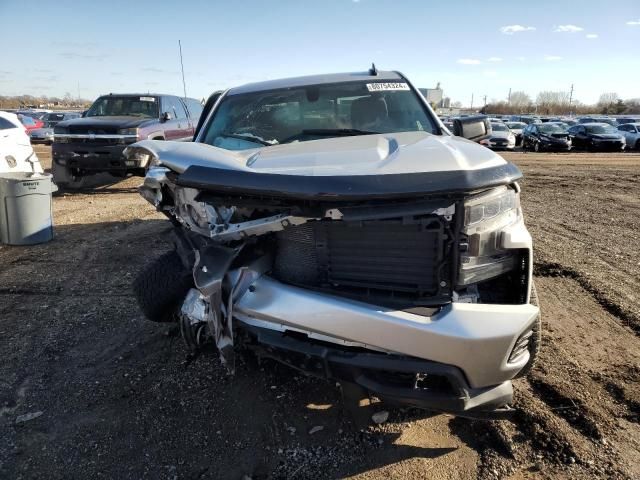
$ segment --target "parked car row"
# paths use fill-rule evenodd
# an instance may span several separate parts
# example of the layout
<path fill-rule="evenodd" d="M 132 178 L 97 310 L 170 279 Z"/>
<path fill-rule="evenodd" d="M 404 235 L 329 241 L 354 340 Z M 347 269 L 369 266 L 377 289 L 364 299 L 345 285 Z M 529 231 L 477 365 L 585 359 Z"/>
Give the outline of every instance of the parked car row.
<path fill-rule="evenodd" d="M 544 118 L 528 116 L 507 116 L 507 118 L 499 117 L 488 117 L 492 128 L 492 136 L 479 142 L 489 148 L 510 150 L 521 144 L 523 150 L 542 151 L 568 151 L 574 149 L 584 149 L 594 151 L 620 151 L 626 149 L 640 149 L 640 120 L 633 117 L 626 117 L 617 119 L 601 117 L 582 117 L 575 119 L 563 117 L 551 118 Z M 451 125 L 451 119 L 446 119 L 445 126 Z"/>

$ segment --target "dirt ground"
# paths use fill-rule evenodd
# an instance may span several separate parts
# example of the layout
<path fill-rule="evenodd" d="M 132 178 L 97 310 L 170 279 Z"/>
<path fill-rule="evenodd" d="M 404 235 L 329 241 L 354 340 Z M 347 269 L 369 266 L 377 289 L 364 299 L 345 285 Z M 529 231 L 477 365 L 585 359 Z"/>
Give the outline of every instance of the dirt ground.
<path fill-rule="evenodd" d="M 53 202 L 57 238 L 45 245 L 0 249 L 0 478 L 236 479 L 299 478 L 441 478 L 640 478 L 640 257 L 640 154 L 507 154 L 524 172 L 522 201 L 535 244 L 535 276 L 546 326 L 540 363 L 528 379 L 516 381 L 517 413 L 512 421 L 482 422 L 375 404 L 360 407 L 362 419 L 382 409 L 391 412 L 387 423 L 357 427 L 344 412 L 337 387 L 324 381 L 306 378 L 273 363 L 258 363 L 248 356 L 239 364 L 235 377 L 227 377 L 212 353 L 190 356 L 174 327 L 144 321 L 131 294 L 130 282 L 144 263 L 169 248 L 169 224 L 134 191 L 140 179 L 133 178 L 85 192 L 57 196 Z M 37 147 L 46 166 L 50 161 L 49 147 Z"/>

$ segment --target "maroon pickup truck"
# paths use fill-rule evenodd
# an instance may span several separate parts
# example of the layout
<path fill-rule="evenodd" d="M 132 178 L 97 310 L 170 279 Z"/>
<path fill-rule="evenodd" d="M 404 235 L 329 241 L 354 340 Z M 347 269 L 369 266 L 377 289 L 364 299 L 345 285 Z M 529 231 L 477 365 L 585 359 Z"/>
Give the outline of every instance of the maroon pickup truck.
<path fill-rule="evenodd" d="M 130 144 L 146 139 L 184 141 L 191 141 L 202 110 L 202 104 L 196 99 L 160 94 L 110 94 L 99 97 L 81 118 L 61 122 L 55 126 L 52 150 L 52 169 L 54 180 L 59 187 L 71 189 L 83 187 L 87 176 L 102 172 L 107 172 L 117 176 L 143 175 L 148 166 L 145 159 L 130 160 L 124 158 L 123 151 Z"/>

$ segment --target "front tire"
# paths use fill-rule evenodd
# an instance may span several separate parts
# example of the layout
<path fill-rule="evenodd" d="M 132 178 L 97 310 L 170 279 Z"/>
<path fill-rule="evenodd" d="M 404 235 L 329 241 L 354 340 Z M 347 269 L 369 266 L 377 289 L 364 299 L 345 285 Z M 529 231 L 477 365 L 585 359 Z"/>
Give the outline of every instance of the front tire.
<path fill-rule="evenodd" d="M 134 281 L 133 290 L 140 308 L 148 320 L 156 322 L 172 322 L 176 320 L 176 315 L 190 288 L 194 286 L 192 272 L 185 268 L 177 252 L 173 250 L 164 254 L 142 269 Z"/>
<path fill-rule="evenodd" d="M 62 166 L 53 161 L 52 164 L 52 173 L 54 182 L 60 189 L 77 190 L 86 187 L 87 183 L 87 177 L 76 175 L 72 170 L 67 167 Z"/>

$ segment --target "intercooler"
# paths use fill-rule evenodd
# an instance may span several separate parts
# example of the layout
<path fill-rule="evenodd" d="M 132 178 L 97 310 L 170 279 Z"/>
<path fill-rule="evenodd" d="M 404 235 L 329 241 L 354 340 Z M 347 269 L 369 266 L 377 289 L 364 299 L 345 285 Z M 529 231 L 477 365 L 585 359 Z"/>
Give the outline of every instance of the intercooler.
<path fill-rule="evenodd" d="M 276 234 L 277 246 L 273 274 L 278 280 L 296 285 L 328 290 L 337 295 L 352 297 L 382 305 L 399 306 L 437 305 L 450 301 L 451 262 L 450 255 L 452 241 L 447 222 L 442 217 L 428 216 L 369 221 L 350 222 L 334 220 L 316 221 L 288 228 Z"/>

